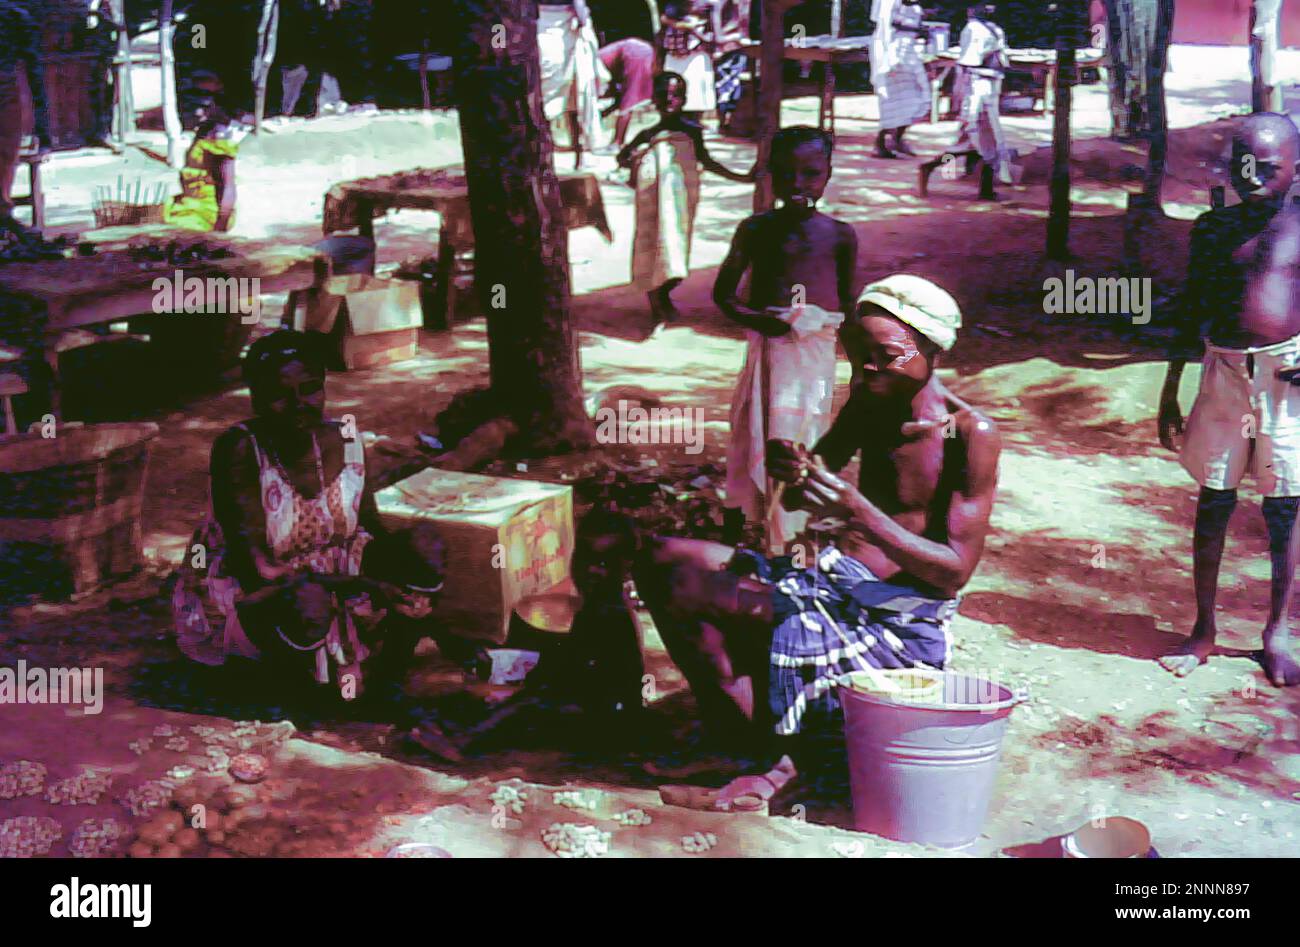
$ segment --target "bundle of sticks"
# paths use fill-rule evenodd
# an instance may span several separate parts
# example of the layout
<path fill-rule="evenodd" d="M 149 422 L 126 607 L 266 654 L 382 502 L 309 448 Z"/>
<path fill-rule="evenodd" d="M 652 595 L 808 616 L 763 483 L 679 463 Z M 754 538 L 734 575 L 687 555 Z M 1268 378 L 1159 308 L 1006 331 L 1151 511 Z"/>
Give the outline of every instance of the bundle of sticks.
<path fill-rule="evenodd" d="M 106 227 L 160 222 L 162 218 L 162 207 L 169 191 L 168 184 L 161 181 L 148 186 L 141 178 L 132 183 L 119 174 L 115 191 L 110 185 L 99 185 L 94 190 L 93 207 L 97 227 Z"/>

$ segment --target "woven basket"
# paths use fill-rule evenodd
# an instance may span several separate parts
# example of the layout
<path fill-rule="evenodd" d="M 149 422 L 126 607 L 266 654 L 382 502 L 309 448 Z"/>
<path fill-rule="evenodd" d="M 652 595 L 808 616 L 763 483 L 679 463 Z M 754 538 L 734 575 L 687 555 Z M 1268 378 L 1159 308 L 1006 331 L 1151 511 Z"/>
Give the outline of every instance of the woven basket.
<path fill-rule="evenodd" d="M 0 437 L 0 600 L 11 600 L 35 594 L 48 599 L 63 599 L 90 591 L 112 577 L 132 572 L 140 563 L 142 545 L 141 514 L 149 455 L 159 428 L 151 422 L 91 425 L 60 430 L 54 439 L 27 433 Z"/>
<path fill-rule="evenodd" d="M 164 204 L 136 204 L 117 201 L 102 201 L 93 206 L 97 228 L 120 226 L 131 226 L 162 223 L 164 219 Z"/>

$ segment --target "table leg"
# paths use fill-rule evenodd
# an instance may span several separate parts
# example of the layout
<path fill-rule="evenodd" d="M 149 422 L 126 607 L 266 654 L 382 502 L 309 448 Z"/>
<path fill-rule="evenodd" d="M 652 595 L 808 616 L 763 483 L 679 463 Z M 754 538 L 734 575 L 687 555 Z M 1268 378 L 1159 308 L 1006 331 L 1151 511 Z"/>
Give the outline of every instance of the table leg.
<path fill-rule="evenodd" d="M 824 66 L 821 88 L 822 93 L 821 100 L 821 108 L 819 116 L 819 128 L 827 130 L 834 134 L 834 99 L 835 79 L 832 62 L 827 61 Z"/>
<path fill-rule="evenodd" d="M 48 413 L 52 415 L 58 423 L 63 421 L 61 409 L 61 379 L 59 371 L 59 353 L 55 339 L 47 339 L 39 355 L 46 365 L 48 388 Z"/>
<path fill-rule="evenodd" d="M 374 228 L 373 205 L 368 201 L 361 200 L 357 203 L 359 219 L 358 230 L 360 235 L 372 240 L 374 239 Z"/>
<path fill-rule="evenodd" d="M 43 160 L 38 158 L 28 165 L 32 206 L 33 228 L 39 231 L 43 231 L 46 220 L 46 205 L 43 187 Z"/>
<path fill-rule="evenodd" d="M 455 248 L 451 241 L 449 230 L 444 227 L 440 234 L 438 254 L 433 279 L 429 309 L 425 312 L 425 327 L 430 330 L 444 330 L 450 327 L 454 316 L 455 300 Z"/>

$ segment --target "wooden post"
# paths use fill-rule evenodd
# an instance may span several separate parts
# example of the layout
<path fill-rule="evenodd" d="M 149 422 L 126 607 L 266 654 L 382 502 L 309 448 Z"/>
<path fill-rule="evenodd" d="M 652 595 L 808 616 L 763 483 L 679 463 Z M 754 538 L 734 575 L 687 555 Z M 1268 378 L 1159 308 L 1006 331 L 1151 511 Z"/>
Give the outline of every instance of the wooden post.
<path fill-rule="evenodd" d="M 763 0 L 761 28 L 760 67 L 758 109 L 758 151 L 756 163 L 756 184 L 752 203 L 756 213 L 771 209 L 774 203 L 769 170 L 769 162 L 772 139 L 780 125 L 780 113 L 782 100 L 784 48 L 784 17 L 786 12 L 801 4 L 802 0 Z"/>
<path fill-rule="evenodd" d="M 1283 88 L 1277 80 L 1275 65 L 1275 54 L 1280 41 L 1280 29 L 1283 0 L 1252 0 L 1250 11 L 1250 52 L 1252 83 L 1252 111 L 1259 112 L 1263 111 L 1280 112 L 1284 109 Z"/>
<path fill-rule="evenodd" d="M 260 133 L 265 115 L 265 109 L 268 79 L 275 60 L 278 36 L 279 10 L 279 0 L 263 0 L 262 12 L 258 30 L 258 45 L 253 74 L 255 99 L 254 124 L 254 133 Z"/>
<path fill-rule="evenodd" d="M 475 242 L 476 284 L 487 315 L 490 379 L 495 402 L 535 449 L 553 451 L 593 445 L 595 432 L 585 409 L 577 336 L 571 318 L 568 234 L 549 125 L 543 112 L 535 0 L 455 0 L 453 24 L 456 104 L 459 114 Z"/>
<path fill-rule="evenodd" d="M 1080 16 L 1084 0 L 1063 0 L 1055 4 L 1055 35 L 1056 66 L 1054 70 L 1053 161 L 1050 188 L 1050 204 L 1047 235 L 1047 255 L 1049 259 L 1063 261 L 1069 256 L 1070 198 L 1070 176 L 1072 88 L 1076 79 L 1076 44 L 1079 40 Z"/>
<path fill-rule="evenodd" d="M 646 0 L 647 7 L 651 20 L 652 37 L 656 40 L 661 29 L 660 14 L 656 0 Z"/>
<path fill-rule="evenodd" d="M 418 71 L 422 97 L 422 107 L 425 112 L 429 111 L 432 106 L 428 74 L 428 60 L 430 45 L 429 39 L 425 38 L 422 42 Z"/>
<path fill-rule="evenodd" d="M 118 25 L 117 36 L 118 46 L 114 64 L 116 101 L 115 106 L 114 135 L 117 142 L 126 143 L 136 132 L 135 112 L 131 71 L 131 41 L 129 25 L 126 19 L 125 0 L 110 0 L 110 13 L 114 23 Z"/>
<path fill-rule="evenodd" d="M 183 143 L 181 139 L 182 131 L 178 107 L 175 66 L 173 9 L 175 0 L 162 0 L 159 18 L 159 35 L 161 67 L 163 121 L 167 140 L 167 152 L 168 164 L 175 169 L 181 167 L 183 160 Z"/>

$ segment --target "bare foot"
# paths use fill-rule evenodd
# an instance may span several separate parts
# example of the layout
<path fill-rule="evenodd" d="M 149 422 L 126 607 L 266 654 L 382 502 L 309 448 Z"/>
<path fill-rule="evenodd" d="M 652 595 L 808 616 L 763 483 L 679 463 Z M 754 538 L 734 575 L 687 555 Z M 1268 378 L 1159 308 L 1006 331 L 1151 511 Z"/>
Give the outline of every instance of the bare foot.
<path fill-rule="evenodd" d="M 1179 677 L 1186 677 L 1198 667 L 1206 663 L 1214 648 L 1214 638 L 1194 634 L 1180 646 L 1168 654 L 1159 658 L 1158 662 L 1164 668 Z"/>
<path fill-rule="evenodd" d="M 1274 638 L 1267 641 L 1262 650 L 1258 652 L 1259 660 L 1268 678 L 1273 685 L 1279 687 L 1300 685 L 1300 664 L 1292 652 L 1288 638 Z"/>

